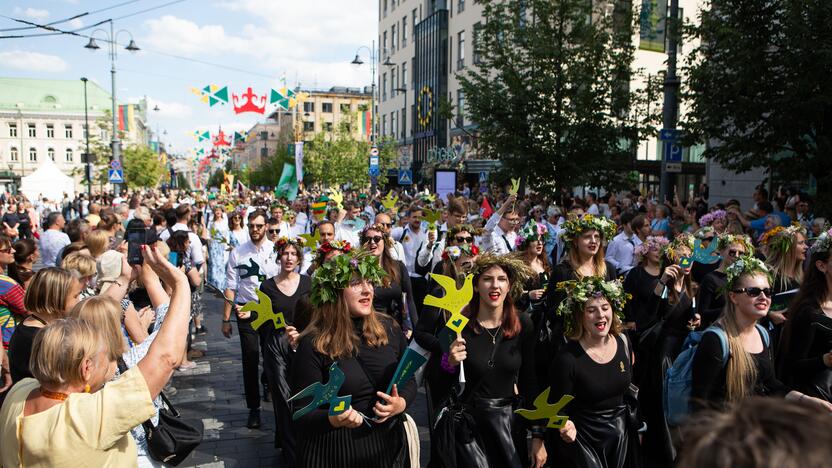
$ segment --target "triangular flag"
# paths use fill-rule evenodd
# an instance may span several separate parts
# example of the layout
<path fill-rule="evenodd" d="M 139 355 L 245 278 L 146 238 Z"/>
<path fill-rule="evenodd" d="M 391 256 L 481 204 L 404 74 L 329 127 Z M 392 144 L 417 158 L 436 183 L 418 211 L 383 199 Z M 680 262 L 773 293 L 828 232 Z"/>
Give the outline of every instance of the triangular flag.
<path fill-rule="evenodd" d="M 484 196 L 483 201 L 480 210 L 481 217 L 484 219 L 488 219 L 493 214 L 493 210 L 487 198 L 485 197 Z"/>

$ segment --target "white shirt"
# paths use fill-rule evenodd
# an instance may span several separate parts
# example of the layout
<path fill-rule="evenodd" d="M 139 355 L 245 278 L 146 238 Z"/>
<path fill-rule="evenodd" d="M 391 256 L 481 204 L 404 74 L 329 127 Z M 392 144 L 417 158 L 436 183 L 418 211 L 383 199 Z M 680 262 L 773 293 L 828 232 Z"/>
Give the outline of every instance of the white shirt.
<path fill-rule="evenodd" d="M 346 241 L 350 243 L 354 247 L 360 247 L 360 242 L 359 233 L 353 230 L 351 226 L 340 223 L 335 223 L 335 237 L 337 240 Z"/>
<path fill-rule="evenodd" d="M 190 243 L 189 250 L 189 255 L 193 266 L 197 266 L 202 265 L 205 261 L 202 249 L 202 243 L 199 237 L 188 229 L 187 225 L 181 223 L 177 223 L 169 229 L 166 229 L 161 232 L 159 236 L 160 240 L 165 241 L 171 236 L 171 231 L 175 232 L 178 231 L 187 231 Z"/>
<path fill-rule="evenodd" d="M 615 266 L 618 274 L 622 274 L 630 270 L 635 266 L 634 253 L 634 249 L 643 242 L 634 234 L 628 235 L 623 231 L 615 236 L 609 244 L 606 251 L 605 259 Z"/>
<path fill-rule="evenodd" d="M 484 250 L 499 254 L 506 254 L 514 251 L 517 234 L 514 230 L 507 232 L 503 231 L 499 224 L 502 216 L 498 213 L 494 213 L 489 219 L 484 228 L 482 239 L 482 246 Z"/>
<path fill-rule="evenodd" d="M 599 216 L 600 212 L 598 205 L 596 203 L 592 203 L 594 204 L 590 205 L 586 212 L 595 216 Z"/>
<path fill-rule="evenodd" d="M 404 262 L 411 277 L 421 277 L 416 272 L 416 262 L 420 249 L 424 248 L 427 236 L 425 230 L 420 227 L 419 232 L 414 232 L 410 226 L 394 228 L 391 232 L 391 237 L 395 240 L 400 242 L 403 248 L 404 254 Z"/>
<path fill-rule="evenodd" d="M 71 243 L 67 234 L 58 230 L 52 229 L 47 229 L 41 234 L 40 241 L 40 250 L 42 263 L 46 267 L 55 267 L 58 254 L 68 245 Z"/>
<path fill-rule="evenodd" d="M 273 243 L 264 238 L 259 248 L 249 241 L 233 249 L 230 254 L 226 268 L 226 288 L 236 292 L 235 302 L 241 304 L 258 300 L 256 290 L 260 288 L 261 281 L 260 277 L 271 278 L 279 274 L 280 270 Z M 259 275 L 249 276 L 240 279 L 241 273 L 245 275 L 245 270 L 234 268 L 240 265 L 251 266 L 252 259 L 259 267 Z"/>
<path fill-rule="evenodd" d="M 423 267 L 430 265 L 430 272 L 442 259 L 442 253 L 445 247 L 448 228 L 447 223 L 443 223 L 439 228 L 437 235 L 438 240 L 431 246 L 426 245 L 419 253 L 417 260 L 419 265 Z"/>

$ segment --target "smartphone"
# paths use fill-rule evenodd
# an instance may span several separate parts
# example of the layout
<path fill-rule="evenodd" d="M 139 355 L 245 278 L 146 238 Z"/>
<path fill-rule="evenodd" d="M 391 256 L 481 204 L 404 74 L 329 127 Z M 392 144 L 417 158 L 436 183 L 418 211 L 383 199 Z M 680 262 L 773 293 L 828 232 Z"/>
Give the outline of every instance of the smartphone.
<path fill-rule="evenodd" d="M 179 265 L 179 257 L 180 257 L 178 252 L 171 251 L 168 256 L 168 261 L 173 265 L 178 267 Z"/>
<path fill-rule="evenodd" d="M 128 229 L 126 233 L 126 239 L 128 243 L 128 263 L 131 265 L 140 265 L 143 263 L 143 259 L 141 251 L 141 246 L 147 244 L 147 235 L 146 233 L 147 229 Z"/>

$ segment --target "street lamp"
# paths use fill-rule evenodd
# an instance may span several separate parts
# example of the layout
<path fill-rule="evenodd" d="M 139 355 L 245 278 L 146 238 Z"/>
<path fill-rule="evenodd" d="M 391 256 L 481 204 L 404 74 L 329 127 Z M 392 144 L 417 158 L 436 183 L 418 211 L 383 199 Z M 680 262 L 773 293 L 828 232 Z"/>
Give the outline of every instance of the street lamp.
<path fill-rule="evenodd" d="M 160 110 L 159 106 L 158 105 L 154 105 L 153 111 L 156 113 L 157 117 L 156 125 L 157 127 L 156 137 L 157 139 L 157 153 L 161 154 L 161 134 L 159 130 L 160 123 L 159 122 L 158 117 Z"/>
<path fill-rule="evenodd" d="M 91 157 L 89 145 L 89 128 L 88 115 L 87 92 L 87 84 L 88 80 L 85 76 L 81 78 L 84 88 L 84 101 L 85 135 L 85 143 L 86 147 L 84 160 L 85 166 L 85 178 L 87 183 L 88 193 L 91 197 L 92 180 L 91 173 Z"/>
<path fill-rule="evenodd" d="M 129 44 L 124 49 L 132 53 L 140 50 L 133 39 L 132 35 L 129 31 L 122 29 L 114 33 L 114 24 L 112 19 L 108 20 L 110 27 L 109 33 L 103 29 L 96 29 L 91 33 L 89 42 L 84 47 L 92 51 L 97 51 L 100 47 L 96 42 L 94 37 L 96 33 L 100 31 L 104 36 L 109 45 L 109 54 L 111 62 L 111 87 L 112 109 L 112 139 L 111 141 L 113 160 L 120 162 L 120 144 L 117 125 L 116 72 L 115 63 L 117 56 L 117 43 L 118 35 L 125 32 L 130 38 Z M 117 197 L 120 193 L 120 184 L 114 184 L 114 192 Z"/>

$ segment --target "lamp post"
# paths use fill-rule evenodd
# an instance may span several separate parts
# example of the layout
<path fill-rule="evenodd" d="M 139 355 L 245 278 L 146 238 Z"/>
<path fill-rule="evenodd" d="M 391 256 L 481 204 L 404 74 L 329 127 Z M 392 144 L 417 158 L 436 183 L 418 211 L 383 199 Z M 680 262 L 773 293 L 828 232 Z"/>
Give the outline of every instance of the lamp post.
<path fill-rule="evenodd" d="M 372 80 L 371 91 L 371 134 L 370 139 L 372 145 L 376 145 L 376 111 L 375 106 L 376 84 L 375 78 L 376 70 L 376 65 L 379 59 L 379 52 L 375 45 L 375 41 L 373 40 L 370 48 L 364 46 L 358 47 L 354 60 L 350 63 L 359 66 L 364 63 L 359 54 L 360 51 L 365 50 L 369 51 L 369 56 Z M 376 177 L 371 177 L 372 186 L 371 190 L 373 194 L 375 191 L 377 182 Z M 389 66 L 395 65 L 390 61 L 389 54 L 382 65 Z"/>
<path fill-rule="evenodd" d="M 130 52 L 135 52 L 140 50 L 133 39 L 132 35 L 129 31 L 122 29 L 114 33 L 114 25 L 112 20 L 107 20 L 110 25 L 109 35 L 105 29 L 97 29 L 92 32 L 88 44 L 84 47 L 92 51 L 94 51 L 100 48 L 95 41 L 94 37 L 96 32 L 101 32 L 105 36 L 105 40 L 109 45 L 109 54 L 111 62 L 111 87 L 112 109 L 112 138 L 111 143 L 113 160 L 120 162 L 120 145 L 117 122 L 116 75 L 115 63 L 117 56 L 117 40 L 120 33 L 127 33 L 130 38 L 129 44 L 124 49 Z M 114 191 L 116 196 L 120 195 L 120 184 L 114 184 Z"/>
<path fill-rule="evenodd" d="M 157 142 L 157 154 L 161 154 L 161 137 L 160 128 L 159 130 L 160 124 L 158 118 L 159 113 L 160 109 L 158 105 L 154 105 L 153 111 L 155 112 L 157 117 L 156 124 L 157 130 L 156 134 Z"/>
<path fill-rule="evenodd" d="M 91 157 L 89 145 L 89 128 L 88 115 L 87 92 L 87 84 L 88 80 L 85 76 L 81 78 L 84 88 L 84 107 L 85 129 L 85 145 L 86 147 L 84 160 L 85 164 L 85 178 L 87 183 L 88 195 L 91 195 L 92 183 L 91 170 Z"/>

